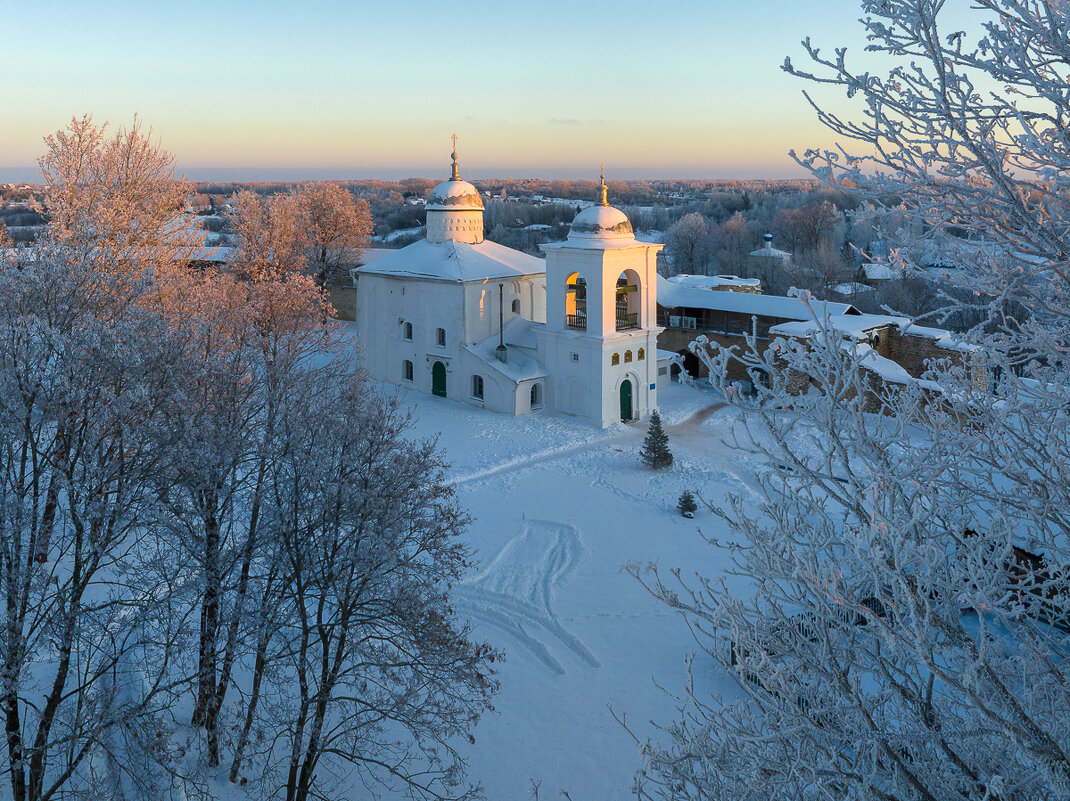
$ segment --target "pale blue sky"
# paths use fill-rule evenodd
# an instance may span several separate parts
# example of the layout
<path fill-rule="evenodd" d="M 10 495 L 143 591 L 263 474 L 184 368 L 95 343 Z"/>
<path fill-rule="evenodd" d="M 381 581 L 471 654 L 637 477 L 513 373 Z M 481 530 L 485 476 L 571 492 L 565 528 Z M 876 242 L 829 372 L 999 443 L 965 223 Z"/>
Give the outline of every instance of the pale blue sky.
<path fill-rule="evenodd" d="M 30 167 L 42 149 L 41 138 L 84 111 L 117 125 L 139 114 L 191 175 L 216 167 L 215 174 L 360 177 L 444 174 L 448 170 L 449 134 L 458 132 L 464 173 L 474 178 L 493 175 L 594 176 L 603 160 L 610 176 L 758 177 L 799 175 L 786 150 L 830 143 L 800 94 L 804 85 L 779 70 L 785 56 L 803 58 L 799 42 L 806 34 L 829 49 L 844 43 L 861 52 L 858 0 L 754 0 L 750 2 L 644 2 L 593 0 L 582 2 L 316 2 L 74 2 L 2 0 L 3 45 L 0 54 L 0 167 Z"/>

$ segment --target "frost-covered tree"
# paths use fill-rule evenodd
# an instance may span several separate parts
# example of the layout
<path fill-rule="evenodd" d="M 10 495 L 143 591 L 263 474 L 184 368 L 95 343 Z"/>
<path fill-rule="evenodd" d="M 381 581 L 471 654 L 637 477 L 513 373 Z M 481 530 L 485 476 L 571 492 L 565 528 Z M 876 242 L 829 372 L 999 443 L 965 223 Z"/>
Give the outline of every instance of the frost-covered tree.
<path fill-rule="evenodd" d="M 300 273 L 307 269 L 312 242 L 311 233 L 305 223 L 303 210 L 297 195 L 290 193 L 274 195 L 266 198 L 247 190 L 236 192 L 232 200 L 232 208 L 228 215 L 230 227 L 238 243 L 230 259 L 230 265 L 241 277 L 256 281 Z"/>
<path fill-rule="evenodd" d="M 973 36 L 946 25 L 944 3 L 927 0 L 864 1 L 869 48 L 899 63 L 887 77 L 853 71 L 843 50 L 828 59 L 806 42 L 816 72 L 787 71 L 842 87 L 865 107 L 857 122 L 820 112 L 833 131 L 860 144 L 860 156 L 809 153 L 800 159 L 830 182 L 910 218 L 899 238 L 956 229 L 982 236 L 993 246 L 973 251 L 974 268 L 960 279 L 988 318 L 931 368 L 926 381 L 875 387 L 881 414 L 863 411 L 872 376 L 837 333 L 825 329 L 804 345 L 781 340 L 764 351 L 753 341 L 736 355 L 772 379 L 754 402 L 732 397 L 743 413 L 737 442 L 762 466 L 755 487 L 760 503 L 736 495 L 718 510 L 731 529 L 730 570 L 753 579 L 753 589 L 741 594 L 715 578 L 631 568 L 654 594 L 689 618 L 701 649 L 677 719 L 643 744 L 645 764 L 637 783 L 640 795 L 669 799 L 1063 799 L 1070 793 L 1070 480 L 1070 403 L 1064 349 L 1070 335 L 1067 203 L 1070 145 L 1064 134 L 1070 99 L 1070 22 L 1066 5 L 1028 0 L 977 0 L 971 7 Z M 705 680 L 711 660 L 735 687 L 712 699 Z M 716 375 L 729 355 L 719 348 L 696 349 Z"/>
<path fill-rule="evenodd" d="M 277 658 L 268 679 L 275 699 L 265 708 L 262 726 L 286 756 L 271 762 L 264 784 L 289 801 L 333 796 L 340 781 L 395 787 L 416 798 L 465 798 L 477 791 L 464 783 L 463 761 L 455 746 L 477 721 L 497 686 L 490 667 L 496 655 L 489 647 L 470 639 L 467 627 L 456 624 L 449 611 L 448 587 L 468 567 L 468 549 L 457 540 L 468 519 L 458 506 L 434 441 L 411 442 L 404 436 L 411 420 L 395 401 L 369 392 L 358 372 L 342 364 L 317 368 L 302 396 L 293 398 L 279 424 L 288 455 L 272 470 L 268 520 L 279 532 L 277 552 L 282 567 Z"/>
<path fill-rule="evenodd" d="M 709 247 L 709 231 L 705 218 L 696 211 L 681 217 L 668 231 L 667 238 L 666 253 L 674 275 L 682 273 L 691 274 L 705 274 Z"/>
<path fill-rule="evenodd" d="M 167 548 L 149 524 L 157 515 L 156 478 L 176 388 L 185 385 L 185 337 L 140 301 L 146 289 L 77 250 L 40 246 L 0 265 L 0 631 L 0 692 L 5 722 L 5 780 L 15 801 L 108 797 L 122 784 L 154 796 L 138 753 L 152 762 L 168 753 L 166 711 L 175 698 L 171 672 L 183 649 L 183 604 L 172 603 L 181 578 L 165 566 Z"/>
<path fill-rule="evenodd" d="M 671 466 L 673 460 L 673 456 L 669 447 L 669 439 L 664 430 L 658 410 L 654 410 L 651 414 L 647 432 L 640 453 L 640 458 L 643 463 L 654 469 L 662 469 Z"/>
<path fill-rule="evenodd" d="M 495 689 L 492 650 L 473 639 L 449 607 L 449 587 L 467 566 L 468 553 L 456 540 L 466 521 L 443 477 L 442 457 L 432 444 L 408 438 L 405 415 L 362 380 L 353 350 L 331 318 L 322 288 L 285 255 L 297 240 L 292 217 L 255 203 L 265 235 L 231 268 L 189 270 L 146 239 L 118 224 L 115 240 L 97 237 L 114 217 L 97 212 L 130 205 L 92 192 L 93 204 L 80 199 L 37 246 L 0 254 L 0 697 L 5 727 L 4 776 L 14 800 L 187 797 L 210 798 L 229 763 L 230 795 L 322 797 L 329 773 L 356 765 L 357 781 L 401 782 L 413 795 L 450 799 L 471 795 L 455 745 L 467 735 Z M 112 151 L 81 146 L 88 175 L 106 174 Z M 147 180 L 163 198 L 175 187 Z M 153 164 L 170 163 L 170 156 L 154 151 Z"/>
<path fill-rule="evenodd" d="M 297 194 L 311 241 L 310 265 L 318 284 L 325 285 L 349 280 L 345 267 L 357 264 L 372 231 L 372 221 L 370 209 L 366 200 L 358 200 L 349 192 L 336 184 L 327 182 L 315 182 L 302 186 Z"/>
<path fill-rule="evenodd" d="M 66 128 L 45 137 L 46 153 L 37 160 L 45 188 L 43 208 L 49 219 L 48 234 L 52 241 L 102 257 L 98 263 L 126 272 L 166 268 L 188 257 L 188 248 L 202 244 L 202 236 L 195 225 L 184 223 L 180 214 L 186 207 L 190 186 L 175 177 L 173 156 L 152 140 L 151 131 L 144 131 L 138 118 L 109 137 L 106 124 L 96 124 L 90 115 L 72 119 Z"/>

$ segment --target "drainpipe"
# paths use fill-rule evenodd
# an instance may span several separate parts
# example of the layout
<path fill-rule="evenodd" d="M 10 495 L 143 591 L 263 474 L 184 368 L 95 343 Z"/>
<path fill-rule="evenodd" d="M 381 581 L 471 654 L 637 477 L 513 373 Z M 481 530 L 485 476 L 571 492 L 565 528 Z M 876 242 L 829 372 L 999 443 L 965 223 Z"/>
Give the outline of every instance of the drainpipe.
<path fill-rule="evenodd" d="M 500 340 L 499 345 L 496 349 L 496 358 L 503 363 L 507 361 L 507 350 L 504 344 L 503 301 L 503 285 L 499 283 L 499 330 Z"/>

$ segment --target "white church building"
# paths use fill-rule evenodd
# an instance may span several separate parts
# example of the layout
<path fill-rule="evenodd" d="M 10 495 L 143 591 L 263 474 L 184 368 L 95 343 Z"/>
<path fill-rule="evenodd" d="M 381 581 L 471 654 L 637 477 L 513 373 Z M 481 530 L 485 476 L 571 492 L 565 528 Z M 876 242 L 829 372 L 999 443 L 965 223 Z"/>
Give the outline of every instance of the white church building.
<path fill-rule="evenodd" d="M 546 408 L 585 418 L 600 426 L 640 419 L 657 407 L 656 255 L 663 245 L 637 241 L 627 216 L 609 204 L 603 175 L 600 203 L 578 213 L 564 242 L 544 244 L 545 260 L 483 239 L 483 204 L 477 188 L 460 178 L 455 151 L 451 179 L 436 186 L 427 196 L 426 238 L 352 271 L 357 288 L 357 327 L 370 376 L 411 389 L 514 415 Z"/>

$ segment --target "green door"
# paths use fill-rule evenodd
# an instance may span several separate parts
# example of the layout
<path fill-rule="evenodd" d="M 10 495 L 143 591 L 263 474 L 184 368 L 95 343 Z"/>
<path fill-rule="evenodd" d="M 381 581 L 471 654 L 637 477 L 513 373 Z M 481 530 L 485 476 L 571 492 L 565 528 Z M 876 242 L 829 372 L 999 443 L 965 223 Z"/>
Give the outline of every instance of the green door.
<path fill-rule="evenodd" d="M 442 362 L 437 361 L 433 364 L 432 371 L 432 394 L 441 397 L 446 397 L 446 368 Z"/>
<path fill-rule="evenodd" d="M 620 412 L 622 421 L 630 421 L 632 418 L 632 384 L 630 380 L 625 380 L 620 387 Z"/>

